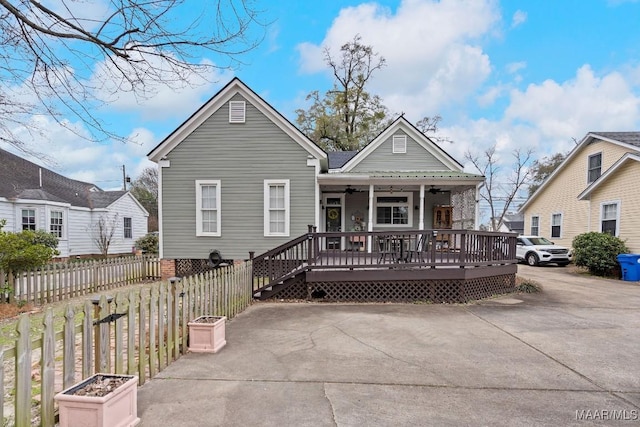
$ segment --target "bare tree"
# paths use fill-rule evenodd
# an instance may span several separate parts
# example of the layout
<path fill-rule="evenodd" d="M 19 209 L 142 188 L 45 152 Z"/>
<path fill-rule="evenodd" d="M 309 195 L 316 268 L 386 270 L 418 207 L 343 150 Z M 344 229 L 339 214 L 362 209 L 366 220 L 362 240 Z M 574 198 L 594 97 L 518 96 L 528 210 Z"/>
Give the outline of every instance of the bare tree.
<path fill-rule="evenodd" d="M 216 0 L 196 3 L 183 0 L 121 0 L 108 2 L 65 0 L 49 3 L 33 0 L 0 0 L 0 140 L 28 152 L 23 133 L 46 135 L 47 129 L 32 119 L 38 115 L 48 115 L 81 137 L 96 141 L 114 138 L 125 141 L 123 137 L 108 129 L 96 113 L 97 107 L 123 92 L 132 92 L 138 99 L 153 97 L 158 85 L 176 88 L 191 85 L 195 75 L 202 83 L 214 75 L 213 70 L 230 68 L 243 53 L 255 47 L 263 37 L 264 25 L 258 21 L 258 13 L 250 4 L 251 0 Z M 75 128 L 72 123 L 79 120 L 84 123 L 90 135 Z M 203 60 L 210 53 L 216 58 Z"/>
<path fill-rule="evenodd" d="M 112 217 L 102 216 L 99 219 L 94 225 L 92 230 L 93 240 L 96 244 L 102 256 L 106 258 L 108 255 L 108 251 L 116 231 L 118 220 L 118 216 L 117 214 Z"/>
<path fill-rule="evenodd" d="M 489 204 L 491 213 L 491 229 L 496 232 L 503 223 L 504 217 L 518 193 L 522 189 L 530 182 L 532 175 L 530 164 L 533 153 L 531 149 L 525 150 L 517 149 L 513 151 L 514 162 L 511 166 L 512 170 L 506 173 L 500 173 L 501 169 L 494 145 L 483 152 L 481 156 L 474 155 L 469 149 L 464 156 L 485 178 L 485 184 L 481 190 L 480 197 Z"/>

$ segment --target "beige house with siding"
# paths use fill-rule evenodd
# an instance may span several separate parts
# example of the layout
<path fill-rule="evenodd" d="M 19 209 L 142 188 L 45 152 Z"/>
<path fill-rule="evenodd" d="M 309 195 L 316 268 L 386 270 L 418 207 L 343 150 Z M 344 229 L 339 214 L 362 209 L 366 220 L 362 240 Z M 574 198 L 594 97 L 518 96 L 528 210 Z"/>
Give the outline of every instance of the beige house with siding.
<path fill-rule="evenodd" d="M 524 234 L 540 235 L 548 238 L 555 243 L 570 247 L 575 236 L 590 231 L 609 232 L 625 240 L 631 252 L 640 253 L 640 192 L 638 188 L 640 184 L 640 132 L 591 132 L 584 137 L 563 162 L 525 203 L 519 210 L 524 216 Z"/>

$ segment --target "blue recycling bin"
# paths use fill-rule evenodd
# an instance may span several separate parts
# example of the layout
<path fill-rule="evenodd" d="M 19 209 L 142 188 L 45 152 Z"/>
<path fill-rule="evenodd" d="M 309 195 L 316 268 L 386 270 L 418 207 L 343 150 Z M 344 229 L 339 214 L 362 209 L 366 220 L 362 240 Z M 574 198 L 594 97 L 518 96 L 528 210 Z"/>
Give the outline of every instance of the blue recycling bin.
<path fill-rule="evenodd" d="M 621 266 L 622 274 L 622 279 L 626 281 L 640 281 L 640 254 L 620 254 L 616 257 Z"/>

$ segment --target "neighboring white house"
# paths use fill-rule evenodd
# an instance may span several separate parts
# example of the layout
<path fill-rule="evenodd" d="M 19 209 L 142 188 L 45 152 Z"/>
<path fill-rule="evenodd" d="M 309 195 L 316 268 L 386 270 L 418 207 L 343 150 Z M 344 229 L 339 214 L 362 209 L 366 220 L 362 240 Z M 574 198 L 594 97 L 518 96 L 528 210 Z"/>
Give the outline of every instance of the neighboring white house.
<path fill-rule="evenodd" d="M 0 219 L 6 220 L 5 231 L 14 231 L 43 229 L 59 237 L 59 258 L 101 254 L 101 250 L 97 243 L 102 223 L 103 235 L 113 233 L 108 252 L 110 254 L 131 253 L 137 239 L 147 234 L 147 218 L 149 214 L 129 191 L 105 191 L 93 184 L 70 179 L 26 160 L 0 148 Z"/>

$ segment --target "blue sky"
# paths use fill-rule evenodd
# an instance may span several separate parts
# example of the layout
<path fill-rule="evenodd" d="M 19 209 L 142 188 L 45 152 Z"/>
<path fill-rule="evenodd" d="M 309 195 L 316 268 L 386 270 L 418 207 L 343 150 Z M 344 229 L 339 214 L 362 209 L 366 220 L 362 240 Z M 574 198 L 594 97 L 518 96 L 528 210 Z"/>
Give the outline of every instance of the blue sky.
<path fill-rule="evenodd" d="M 517 148 L 533 148 L 536 158 L 568 150 L 589 131 L 640 131 L 640 2 L 636 0 L 500 0 L 383 0 L 375 2 L 328 0 L 319 2 L 258 0 L 255 7 L 264 11 L 261 20 L 271 22 L 260 47 L 241 57 L 242 67 L 213 76 L 216 83 L 199 82 L 197 87 L 174 92 L 165 88 L 141 105 L 126 93 L 119 96 L 101 111 L 112 129 L 135 138 L 138 144 L 106 143 L 93 145 L 50 123 L 50 140 L 31 142 L 56 160 L 55 170 L 69 177 L 96 183 L 107 190 L 121 186 L 123 164 L 132 178 L 148 165 L 145 155 L 233 77 L 238 76 L 293 123 L 296 109 L 305 107 L 305 97 L 311 90 L 327 90 L 333 81 L 322 61 L 322 49 L 327 46 L 334 52 L 357 34 L 386 60 L 388 65 L 371 79 L 370 91 L 380 95 L 391 112 L 403 112 L 411 122 L 426 116 L 442 116 L 438 136 L 453 140 L 442 147 L 462 163 L 464 152 L 470 148 L 479 151 L 494 145 L 506 167 L 510 161 L 510 153 Z M 210 57 L 202 59 L 217 62 L 220 58 Z M 48 117 L 36 118 L 47 123 Z M 82 131 L 82 123 L 74 124 Z"/>

